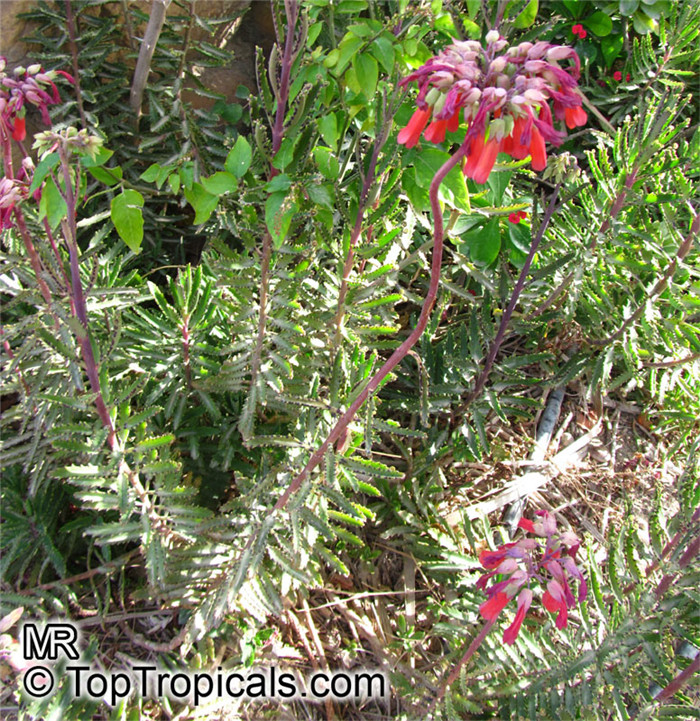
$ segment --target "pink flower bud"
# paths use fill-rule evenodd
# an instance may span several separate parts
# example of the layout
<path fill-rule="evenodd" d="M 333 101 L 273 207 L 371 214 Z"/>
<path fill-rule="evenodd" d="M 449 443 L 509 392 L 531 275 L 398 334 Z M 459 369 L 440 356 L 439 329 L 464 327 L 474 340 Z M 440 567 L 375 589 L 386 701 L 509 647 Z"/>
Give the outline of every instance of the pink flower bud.
<path fill-rule="evenodd" d="M 487 34 L 485 40 L 487 45 L 491 45 L 499 40 L 500 36 L 499 32 L 496 30 L 490 30 Z"/>
<path fill-rule="evenodd" d="M 502 72 L 505 68 L 507 63 L 507 59 L 503 56 L 499 56 L 492 61 L 490 65 L 490 69 L 492 72 L 497 74 Z"/>
<path fill-rule="evenodd" d="M 564 46 L 554 46 L 547 51 L 546 56 L 547 60 L 554 61 L 562 60 L 572 56 L 572 52 L 573 52 L 571 48 Z"/>

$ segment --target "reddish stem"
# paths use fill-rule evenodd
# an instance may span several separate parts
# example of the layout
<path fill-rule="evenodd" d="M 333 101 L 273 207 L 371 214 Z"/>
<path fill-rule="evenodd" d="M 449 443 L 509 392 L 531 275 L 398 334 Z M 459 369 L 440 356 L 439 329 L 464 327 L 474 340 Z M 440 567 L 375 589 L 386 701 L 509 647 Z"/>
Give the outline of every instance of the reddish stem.
<path fill-rule="evenodd" d="M 293 493 L 297 491 L 304 481 L 323 459 L 328 448 L 345 433 L 349 425 L 364 402 L 379 386 L 382 382 L 406 356 L 420 338 L 428 323 L 437 294 L 439 284 L 443 253 L 444 233 L 443 217 L 438 198 L 438 192 L 440 185 L 448 173 L 461 162 L 468 152 L 466 142 L 437 172 L 430 186 L 429 196 L 434 220 L 434 241 L 430 285 L 416 327 L 370 380 L 347 410 L 342 415 L 320 447 L 315 451 L 302 471 L 298 474 L 275 504 L 274 509 L 279 510 L 285 506 Z"/>

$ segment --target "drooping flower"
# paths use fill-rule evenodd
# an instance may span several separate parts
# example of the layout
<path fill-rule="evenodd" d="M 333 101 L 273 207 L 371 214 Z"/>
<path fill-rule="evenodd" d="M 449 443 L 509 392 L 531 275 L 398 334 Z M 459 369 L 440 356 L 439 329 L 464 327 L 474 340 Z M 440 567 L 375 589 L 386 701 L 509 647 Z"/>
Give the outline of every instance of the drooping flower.
<path fill-rule="evenodd" d="M 534 594 L 530 586 L 534 583 L 545 589 L 542 598 L 543 605 L 549 611 L 557 613 L 555 624 L 560 629 L 566 627 L 568 620 L 568 610 L 586 599 L 587 587 L 583 576 L 576 564 L 576 554 L 580 545 L 578 538 L 571 531 L 559 531 L 554 517 L 546 511 L 537 511 L 535 520 L 521 519 L 518 526 L 523 530 L 545 540 L 544 548 L 537 539 L 526 537 L 514 542 L 504 544 L 494 551 L 487 550 L 480 552 L 479 561 L 487 571 L 477 582 L 477 588 L 484 590 L 488 597 L 480 606 L 480 613 L 487 621 L 494 621 L 511 600 L 517 596 L 517 607 L 515 619 L 502 635 L 504 643 L 513 644 L 518 635 L 524 619 L 532 603 Z M 579 582 L 578 598 L 574 597 L 570 585 L 573 578 Z"/>
<path fill-rule="evenodd" d="M 413 148 L 422 136 L 429 142 L 439 143 L 444 141 L 448 132 L 456 132 L 462 120 L 468 125 L 464 143 L 468 151 L 463 167 L 464 174 L 478 183 L 485 183 L 501 151 L 516 159 L 531 157 L 533 170 L 543 170 L 547 164 L 546 142 L 559 146 L 565 138 L 565 132 L 554 127 L 555 120 L 561 120 L 570 129 L 585 124 L 587 117 L 577 85 L 580 69 L 580 60 L 573 48 L 542 43 L 523 42 L 513 48 L 493 29 L 486 35 L 486 47 L 472 40 L 454 42 L 401 81 L 401 86 L 413 81 L 418 85 L 417 107 L 407 125 L 399 133 L 397 142 Z M 569 60 L 566 68 L 559 63 Z"/>
<path fill-rule="evenodd" d="M 46 126 L 52 125 L 47 106 L 60 102 L 60 96 L 54 81 L 59 74 L 72 82 L 74 78 L 64 71 L 44 71 L 39 63 L 31 65 L 27 68 L 21 67 L 14 68 L 13 77 L 5 73 L 6 61 L 4 57 L 0 57 L 0 142 L 7 143 L 10 137 L 18 142 L 26 138 L 26 125 L 25 114 L 27 105 L 35 106 L 39 111 Z"/>
<path fill-rule="evenodd" d="M 27 184 L 13 178 L 3 177 L 0 180 L 0 231 L 12 226 L 12 212 L 15 205 L 27 197 Z"/>

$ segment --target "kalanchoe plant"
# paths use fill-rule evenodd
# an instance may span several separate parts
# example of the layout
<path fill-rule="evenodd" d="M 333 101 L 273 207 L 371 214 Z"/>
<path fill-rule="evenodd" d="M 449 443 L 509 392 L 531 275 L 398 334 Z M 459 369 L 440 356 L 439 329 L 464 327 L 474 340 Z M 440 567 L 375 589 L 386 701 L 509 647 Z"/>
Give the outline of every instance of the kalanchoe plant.
<path fill-rule="evenodd" d="M 575 607 L 576 601 L 570 586 L 571 578 L 579 581 L 578 602 L 585 600 L 588 586 L 576 564 L 576 554 L 580 546 L 578 538 L 571 531 L 559 531 L 554 517 L 546 511 L 536 511 L 536 521 L 521 519 L 518 524 L 520 528 L 545 540 L 544 548 L 538 539 L 526 537 L 514 542 L 505 544 L 494 551 L 484 550 L 479 557 L 480 562 L 487 571 L 477 582 L 477 587 L 486 592 L 489 599 L 480 605 L 481 615 L 488 621 L 493 622 L 508 603 L 517 596 L 517 610 L 515 620 L 504 632 L 503 639 L 506 644 L 514 644 L 524 618 L 533 600 L 533 593 L 530 587 L 533 582 L 546 589 L 541 597 L 546 610 L 557 613 L 556 626 L 560 629 L 566 627 L 568 619 L 568 609 Z M 489 581 L 497 578 L 496 582 L 487 588 Z"/>
<path fill-rule="evenodd" d="M 544 170 L 547 163 L 545 141 L 557 146 L 563 142 L 566 133 L 554 127 L 554 120 L 563 120 L 569 129 L 586 124 L 587 117 L 577 85 L 581 63 L 575 51 L 567 46 L 525 42 L 507 49 L 508 43 L 493 29 L 486 36 L 486 49 L 477 41 L 456 41 L 401 81 L 402 86 L 415 80 L 420 88 L 417 100 L 417 109 L 406 127 L 399 133 L 398 142 L 410 148 L 416 145 L 421 135 L 430 142 L 443 143 L 447 131 L 454 132 L 459 128 L 461 111 L 468 126 L 465 142 L 469 144 L 463 172 L 477 183 L 485 183 L 500 151 L 520 160 L 531 156 L 533 170 Z M 569 59 L 574 63 L 563 69 L 559 63 Z"/>

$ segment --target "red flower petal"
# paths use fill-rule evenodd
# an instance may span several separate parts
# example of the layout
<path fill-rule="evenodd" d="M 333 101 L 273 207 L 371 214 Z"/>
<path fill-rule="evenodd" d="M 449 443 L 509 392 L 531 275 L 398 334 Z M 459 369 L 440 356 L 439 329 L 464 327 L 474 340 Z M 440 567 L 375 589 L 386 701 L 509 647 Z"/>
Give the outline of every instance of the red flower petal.
<path fill-rule="evenodd" d="M 480 152 L 473 152 L 468 161 L 466 176 L 472 178 L 476 183 L 481 184 L 486 183 L 494 164 L 499 151 L 499 141 L 493 138 L 488 141 Z M 470 165 L 471 158 L 475 158 L 474 163 Z"/>
<path fill-rule="evenodd" d="M 496 568 L 505 558 L 505 549 L 499 549 L 495 551 L 483 550 L 479 556 L 479 561 L 484 568 L 489 569 Z"/>
<path fill-rule="evenodd" d="M 529 589 L 523 589 L 520 593 L 518 599 L 518 607 L 514 622 L 504 631 L 503 638 L 504 643 L 511 645 L 514 643 L 518 635 L 525 616 L 531 604 L 533 595 Z"/>
<path fill-rule="evenodd" d="M 547 163 L 547 157 L 544 139 L 537 128 L 533 126 L 532 133 L 532 137 L 529 150 L 532 157 L 531 163 L 533 170 L 540 171 L 545 170 Z"/>
<path fill-rule="evenodd" d="M 12 134 L 13 139 L 17 141 L 23 141 L 26 137 L 26 119 L 23 117 L 16 117 L 14 122 L 14 126 Z"/>
<path fill-rule="evenodd" d="M 435 143 L 440 143 L 444 141 L 448 123 L 448 120 L 435 120 L 429 124 L 424 133 L 425 140 Z"/>
<path fill-rule="evenodd" d="M 566 126 L 570 129 L 572 129 L 576 127 L 585 125 L 588 117 L 586 111 L 580 106 L 570 108 L 568 107 L 564 110 Z"/>
<path fill-rule="evenodd" d="M 511 213 L 508 217 L 510 223 L 517 224 L 520 222 L 520 218 L 519 214 L 515 213 Z M 523 527 L 521 525 L 523 519 L 522 518 L 518 525 L 519 527 Z"/>
<path fill-rule="evenodd" d="M 615 71 L 613 75 L 614 80 L 619 82 L 620 81 L 622 80 L 622 75 L 621 71 Z"/>
<path fill-rule="evenodd" d="M 450 132 L 455 132 L 459 129 L 460 119 L 459 109 L 447 120 L 447 130 Z"/>
<path fill-rule="evenodd" d="M 521 518 L 518 523 L 518 527 L 530 533 L 534 533 L 534 525 L 532 521 L 528 519 Z M 520 213 L 517 214 L 520 216 Z M 511 214 L 514 215 L 516 214 Z M 511 221 L 514 222 L 516 221 Z"/>
<path fill-rule="evenodd" d="M 425 110 L 417 109 L 414 113 L 407 126 L 400 131 L 398 137 L 397 142 L 404 145 L 408 148 L 414 147 L 417 143 L 431 115 L 431 108 L 426 108 Z"/>
<path fill-rule="evenodd" d="M 504 592 L 498 592 L 489 599 L 480 605 L 479 609 L 482 616 L 487 620 L 494 621 L 510 600 L 510 597 Z"/>
<path fill-rule="evenodd" d="M 584 39 L 587 37 L 587 32 L 586 30 L 582 28 L 579 33 L 579 38 Z"/>

